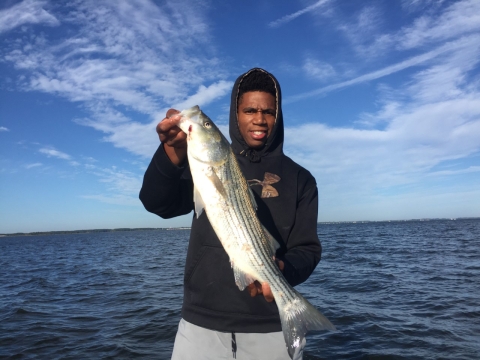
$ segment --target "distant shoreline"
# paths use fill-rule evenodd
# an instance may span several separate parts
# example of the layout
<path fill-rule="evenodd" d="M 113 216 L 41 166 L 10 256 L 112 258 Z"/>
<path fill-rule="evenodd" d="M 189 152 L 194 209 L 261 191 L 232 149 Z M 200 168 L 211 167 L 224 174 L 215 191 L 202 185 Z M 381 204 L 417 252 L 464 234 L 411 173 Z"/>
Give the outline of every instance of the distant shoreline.
<path fill-rule="evenodd" d="M 166 228 L 126 228 L 104 229 L 75 230 L 67 231 L 53 231 L 33 232 L 25 233 L 21 232 L 4 234 L 0 234 L 0 237 L 36 236 L 51 235 L 61 235 L 81 233 L 115 232 L 136 231 L 172 230 L 190 230 L 190 227 L 168 227 Z M 348 221 L 332 221 L 316 222 L 320 225 L 337 224 L 353 224 L 376 223 L 384 223 L 407 222 L 415 222 L 438 221 L 446 221 L 469 220 L 480 220 L 480 217 L 461 217 L 457 218 L 425 218 L 419 219 L 397 220 L 380 220 L 376 221 L 372 220 Z"/>
<path fill-rule="evenodd" d="M 480 217 L 460 217 L 456 218 L 424 218 L 418 219 L 396 220 L 371 220 L 349 221 L 341 221 L 321 222 L 317 222 L 317 224 L 348 224 L 371 223 L 384 223 L 407 222 L 416 222 L 439 221 L 446 221 L 469 220 L 480 220 Z"/>
<path fill-rule="evenodd" d="M 30 236 L 57 235 L 62 235 L 88 233 L 114 232 L 137 231 L 143 231 L 166 230 L 190 230 L 190 227 L 177 227 L 173 228 L 169 227 L 167 228 L 126 228 L 104 229 L 96 229 L 82 230 L 60 231 L 52 231 L 38 232 L 22 233 L 20 232 L 16 233 L 4 234 L 0 234 L 0 237 L 7 237 Z"/>

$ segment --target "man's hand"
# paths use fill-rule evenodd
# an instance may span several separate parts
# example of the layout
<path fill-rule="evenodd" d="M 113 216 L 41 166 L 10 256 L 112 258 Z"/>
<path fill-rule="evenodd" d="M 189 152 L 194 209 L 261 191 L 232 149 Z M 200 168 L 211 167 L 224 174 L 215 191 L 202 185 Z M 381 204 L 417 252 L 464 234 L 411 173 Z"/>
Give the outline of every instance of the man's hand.
<path fill-rule="evenodd" d="M 248 285 L 247 289 L 250 294 L 251 297 L 254 297 L 262 293 L 264 297 L 267 302 L 271 302 L 275 299 L 268 283 L 265 282 L 261 284 L 257 281 L 255 281 L 255 282 L 249 285 Z M 276 259 L 275 260 L 280 270 L 283 271 L 284 267 L 284 262 L 280 260 Z"/>
<path fill-rule="evenodd" d="M 160 141 L 163 143 L 165 151 L 172 163 L 178 166 L 182 164 L 185 160 L 187 155 L 187 136 L 178 126 L 180 120 L 179 111 L 174 109 L 168 109 L 166 116 L 162 121 L 157 124 L 156 128 Z"/>

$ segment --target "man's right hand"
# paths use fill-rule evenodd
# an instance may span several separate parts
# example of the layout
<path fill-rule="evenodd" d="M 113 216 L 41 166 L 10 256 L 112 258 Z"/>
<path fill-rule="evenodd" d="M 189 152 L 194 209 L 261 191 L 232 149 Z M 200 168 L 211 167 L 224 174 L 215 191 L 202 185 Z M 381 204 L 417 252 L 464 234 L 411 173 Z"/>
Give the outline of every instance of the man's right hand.
<path fill-rule="evenodd" d="M 163 144 L 165 152 L 174 165 L 180 166 L 184 162 L 187 156 L 187 136 L 178 126 L 180 120 L 179 111 L 174 109 L 168 109 L 166 116 L 162 121 L 157 124 L 156 129 L 160 140 Z"/>

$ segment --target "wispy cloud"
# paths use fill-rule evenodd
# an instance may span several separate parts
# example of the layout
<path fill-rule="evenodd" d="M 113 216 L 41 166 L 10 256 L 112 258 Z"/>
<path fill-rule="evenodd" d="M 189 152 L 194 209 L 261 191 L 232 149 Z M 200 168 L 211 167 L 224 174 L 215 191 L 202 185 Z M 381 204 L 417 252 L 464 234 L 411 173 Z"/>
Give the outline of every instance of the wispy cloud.
<path fill-rule="evenodd" d="M 287 103 L 302 100 L 314 96 L 324 95 L 329 92 L 350 86 L 374 80 L 393 74 L 411 67 L 417 66 L 425 63 L 439 56 L 449 52 L 463 49 L 464 50 L 472 46 L 478 47 L 480 39 L 480 35 L 471 35 L 445 44 L 435 49 L 420 55 L 414 56 L 408 59 L 372 72 L 365 74 L 349 80 L 330 85 L 311 91 L 296 95 L 286 98 L 285 103 Z"/>
<path fill-rule="evenodd" d="M 390 74 L 410 66 L 421 65 L 405 77 L 403 83 L 393 88 L 379 87 L 378 101 L 380 109 L 369 114 L 362 114 L 362 119 L 368 119 L 374 128 L 367 129 L 357 128 L 354 121 L 351 126 L 337 128 L 313 122 L 286 130 L 286 152 L 313 172 L 321 189 L 324 206 L 335 208 L 341 203 L 374 203 L 377 196 L 379 208 L 371 210 L 378 213 L 382 207 L 388 209 L 388 199 L 411 212 L 405 199 L 416 202 L 414 195 L 421 194 L 433 203 L 439 203 L 448 186 L 438 178 L 463 174 L 478 174 L 479 166 L 461 162 L 479 155 L 480 149 L 480 89 L 476 77 L 472 75 L 472 70 L 477 68 L 480 61 L 480 39 L 478 35 L 468 35 L 439 47 L 425 54 L 342 83 L 320 89 L 316 95 Z M 455 193 L 479 197 L 479 191 L 472 193 L 457 184 L 448 197 L 453 198 Z M 455 170 L 437 170 L 448 161 L 459 161 Z M 389 209 L 394 215 L 385 215 L 398 217 L 398 212 Z M 335 198 L 329 198 L 329 194 L 335 194 Z M 405 194 L 403 201 L 400 194 Z"/>
<path fill-rule="evenodd" d="M 385 38 L 384 34 L 379 31 L 381 29 L 384 22 L 384 15 L 378 7 L 366 5 L 351 19 L 349 18 L 345 19 L 342 17 L 337 18 L 337 21 L 334 26 L 343 33 L 353 46 L 353 48 L 358 54 L 369 57 L 376 54 L 376 52 L 381 53 L 385 44 L 383 43 L 391 41 L 389 37 Z M 368 45 L 373 41 L 373 45 Z"/>
<path fill-rule="evenodd" d="M 325 5 L 330 2 L 332 1 L 330 0 L 321 0 L 309 6 L 294 13 L 286 15 L 276 20 L 269 23 L 268 26 L 273 28 L 278 27 L 291 21 L 302 15 L 315 10 Z"/>
<path fill-rule="evenodd" d="M 8 128 L 1 126 L 0 127 L 0 132 L 6 132 L 10 131 Z"/>
<path fill-rule="evenodd" d="M 42 148 L 38 150 L 40 151 L 39 152 L 48 156 L 49 157 L 54 157 L 60 159 L 67 160 L 71 160 L 71 156 L 63 152 L 57 150 L 53 148 Z"/>
<path fill-rule="evenodd" d="M 439 0 L 441 1 L 435 0 L 402 0 L 401 5 L 402 3 L 402 8 L 410 12 L 417 11 L 424 8 L 428 6 L 436 5 L 436 4 L 440 5 L 444 0 Z"/>
<path fill-rule="evenodd" d="M 42 166 L 43 164 L 38 162 L 36 163 L 26 164 L 24 167 L 27 169 L 29 169 Z"/>
<path fill-rule="evenodd" d="M 327 80 L 336 75 L 336 72 L 332 65 L 328 64 L 328 63 L 311 58 L 307 58 L 303 65 L 303 70 L 308 78 L 312 78 L 323 81 Z"/>
<path fill-rule="evenodd" d="M 430 176 L 448 176 L 464 174 L 471 173 L 480 172 L 480 166 L 471 166 L 469 167 L 464 169 L 456 170 L 447 170 L 435 171 L 428 174 Z"/>
<path fill-rule="evenodd" d="M 480 30 L 480 2 L 475 0 L 464 0 L 462 1 L 454 2 L 441 13 L 437 16 L 428 15 L 424 15 L 416 19 L 413 25 L 404 28 L 394 35 L 395 41 L 400 49 L 408 49 L 415 48 L 429 43 L 448 40 Z"/>
<path fill-rule="evenodd" d="M 97 177 L 99 182 L 100 182 L 106 186 L 104 190 L 101 194 L 95 194 L 83 195 L 82 198 L 91 199 L 106 203 L 119 205 L 140 206 L 140 203 L 138 199 L 138 193 L 142 183 L 142 176 L 116 167 L 104 168 L 97 166 L 90 165 L 88 167 L 89 172 Z"/>
<path fill-rule="evenodd" d="M 88 0 L 75 3 L 76 7 L 62 17 L 61 28 L 73 30 L 68 32 L 72 36 L 63 38 L 59 41 L 47 35 L 18 38 L 15 42 L 9 42 L 3 52 L 5 60 L 11 62 L 17 69 L 26 70 L 24 78 L 18 78 L 22 89 L 41 91 L 58 95 L 82 104 L 89 110 L 91 117 L 77 122 L 95 128 L 107 134 L 105 139 L 136 154 L 151 154 L 155 147 L 153 140 L 147 140 L 153 123 L 158 119 L 158 115 L 174 104 L 182 106 L 189 104 L 204 105 L 226 94 L 231 83 L 224 80 L 225 75 L 211 45 L 208 24 L 203 16 L 204 10 L 201 5 L 183 1 L 165 1 L 160 6 L 148 0 L 101 2 Z M 11 8 L 4 11 L 14 14 L 17 9 Z M 129 116 L 125 116 L 125 108 L 131 111 Z M 140 144 L 145 142 L 149 144 L 148 149 Z M 130 118 L 133 110 L 135 121 Z"/>
<path fill-rule="evenodd" d="M 234 82 L 226 81 L 220 81 L 207 87 L 200 85 L 197 92 L 185 100 L 175 105 L 176 108 L 181 109 L 187 108 L 196 105 L 205 105 L 223 96 L 231 91 Z"/>
<path fill-rule="evenodd" d="M 47 1 L 31 0 L 25 0 L 20 3 L 15 5 L 10 8 L 0 11 L 0 34 L 26 24 L 45 24 L 51 26 L 56 26 L 60 24 L 57 18 L 43 8 L 49 3 Z"/>
<path fill-rule="evenodd" d="M 424 49 L 428 46 L 436 46 L 443 42 L 475 33 L 480 32 L 480 2 L 473 0 L 461 0 L 456 2 L 410 1 L 404 1 L 404 8 L 413 9 L 420 7 L 429 7 L 429 11 L 424 12 L 412 22 L 393 32 L 385 32 L 381 30 L 386 27 L 383 15 L 378 8 L 374 8 L 367 6 L 361 10 L 353 20 L 339 17 L 336 26 L 350 41 L 356 53 L 361 56 L 368 59 L 385 56 L 385 54 L 407 50 Z"/>

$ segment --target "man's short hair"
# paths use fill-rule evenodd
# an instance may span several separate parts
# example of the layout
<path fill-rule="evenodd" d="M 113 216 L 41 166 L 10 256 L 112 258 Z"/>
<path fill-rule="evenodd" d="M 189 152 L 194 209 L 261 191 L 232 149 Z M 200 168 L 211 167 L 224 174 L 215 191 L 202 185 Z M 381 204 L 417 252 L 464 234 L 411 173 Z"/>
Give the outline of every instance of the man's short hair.
<path fill-rule="evenodd" d="M 238 98 L 239 103 L 244 93 L 254 91 L 260 91 L 264 92 L 269 93 L 276 98 L 276 88 L 273 80 L 270 75 L 262 71 L 258 70 L 254 70 L 244 77 L 239 87 Z"/>

